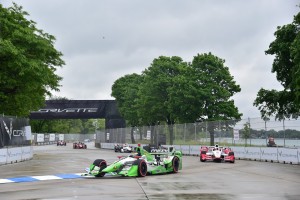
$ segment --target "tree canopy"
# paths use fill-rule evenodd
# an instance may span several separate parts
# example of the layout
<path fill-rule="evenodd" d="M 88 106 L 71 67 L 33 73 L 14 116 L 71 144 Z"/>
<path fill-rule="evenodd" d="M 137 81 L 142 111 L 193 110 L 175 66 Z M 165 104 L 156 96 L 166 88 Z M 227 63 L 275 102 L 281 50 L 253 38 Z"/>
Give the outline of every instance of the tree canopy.
<path fill-rule="evenodd" d="M 225 61 L 222 59 L 209 53 L 195 56 L 192 63 L 193 72 L 194 72 L 192 76 L 194 80 L 193 82 L 197 84 L 198 91 L 200 91 L 197 96 L 200 100 L 199 109 L 201 107 L 200 114 L 201 119 L 208 119 L 211 121 L 223 120 L 240 119 L 242 114 L 238 112 L 238 108 L 234 104 L 234 102 L 231 98 L 233 95 L 241 91 L 240 86 L 235 83 L 233 75 L 232 77 L 229 71 L 229 68 L 224 65 Z"/>
<path fill-rule="evenodd" d="M 277 79 L 283 87 L 283 91 L 272 90 L 268 90 L 261 88 L 258 92 L 257 97 L 254 102 L 254 106 L 258 107 L 261 113 L 261 116 L 264 118 L 275 115 L 276 119 L 281 120 L 287 118 L 293 118 L 297 119 L 299 117 L 300 107 L 300 12 L 294 17 L 294 21 L 290 24 L 282 26 L 278 26 L 276 31 L 274 34 L 276 38 L 269 46 L 269 49 L 264 52 L 270 55 L 275 55 L 271 72 L 276 74 Z"/>
<path fill-rule="evenodd" d="M 51 91 L 55 91 L 59 90 L 59 82 L 62 78 L 55 73 L 58 67 L 64 66 L 64 62 L 61 58 L 63 54 L 54 48 L 55 37 L 37 28 L 35 22 L 25 18 L 30 14 L 22 10 L 22 7 L 15 4 L 11 7 L 5 9 L 0 3 L 0 22 L 1 26 L 0 43 L 0 112 L 7 115 L 28 116 L 31 110 L 36 110 L 43 106 L 47 95 L 51 95 Z"/>
<path fill-rule="evenodd" d="M 112 94 L 116 99 L 118 106 L 120 112 L 123 118 L 127 120 L 127 124 L 131 126 L 137 126 L 141 123 L 138 117 L 138 111 L 137 107 L 138 105 L 137 103 L 139 86 L 141 82 L 142 77 L 140 75 L 133 73 L 135 74 L 126 75 L 115 81 L 112 87 Z"/>
<path fill-rule="evenodd" d="M 224 66 L 225 61 L 209 53 L 195 56 L 192 63 L 184 62 L 181 57 L 175 56 L 170 57 L 162 56 L 154 59 L 150 66 L 143 71 L 141 75 L 127 75 L 116 80 L 112 88 L 112 94 L 118 103 L 120 112 L 126 120 L 133 121 L 131 117 L 134 117 L 136 122 L 138 122 L 142 125 L 154 125 L 164 123 L 169 124 L 170 144 L 173 144 L 173 123 L 183 123 L 210 120 L 217 120 L 240 119 L 241 115 L 235 106 L 233 100 L 230 99 L 235 93 L 240 92 L 240 87 L 235 82 L 230 74 L 228 67 Z M 213 144 L 213 126 L 211 129 L 212 142 Z M 129 110 L 134 108 L 135 111 Z"/>

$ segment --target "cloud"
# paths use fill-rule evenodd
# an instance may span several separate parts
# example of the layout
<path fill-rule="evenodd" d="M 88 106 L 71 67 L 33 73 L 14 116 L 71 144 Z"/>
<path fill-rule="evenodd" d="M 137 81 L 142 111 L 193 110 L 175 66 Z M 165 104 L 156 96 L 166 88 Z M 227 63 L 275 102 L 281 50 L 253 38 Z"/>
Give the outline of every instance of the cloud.
<path fill-rule="evenodd" d="M 66 66 L 58 70 L 58 74 L 63 77 L 61 91 L 53 94 L 71 99 L 111 99 L 111 87 L 115 80 L 127 74 L 140 73 L 149 66 L 154 59 L 161 55 L 168 56 L 181 56 L 184 61 L 191 62 L 195 55 L 210 52 L 219 57 L 226 60 L 225 64 L 229 69 L 235 80 L 241 86 L 242 92 L 234 96 L 235 103 L 244 115 L 243 117 L 259 117 L 259 111 L 252 105 L 258 91 L 262 87 L 268 89 L 280 89 L 281 87 L 276 78 L 271 72 L 273 57 L 264 53 L 274 38 L 276 27 L 293 22 L 293 16 L 300 10 L 296 6 L 299 2 L 295 0 L 286 1 L 278 0 L 269 1 L 265 0 L 241 1 L 237 0 L 220 1 L 216 0 L 167 0 L 163 1 L 159 0 L 146 1 L 134 0 L 79 0 L 75 1 L 61 0 L 46 0 L 42 1 L 36 0 L 27 1 L 21 0 L 14 0 L 17 4 L 22 6 L 30 14 L 30 18 L 37 23 L 37 27 L 56 37 L 57 41 L 55 45 L 64 55 Z M 11 0 L 4 0 L 4 7 L 13 5 Z"/>

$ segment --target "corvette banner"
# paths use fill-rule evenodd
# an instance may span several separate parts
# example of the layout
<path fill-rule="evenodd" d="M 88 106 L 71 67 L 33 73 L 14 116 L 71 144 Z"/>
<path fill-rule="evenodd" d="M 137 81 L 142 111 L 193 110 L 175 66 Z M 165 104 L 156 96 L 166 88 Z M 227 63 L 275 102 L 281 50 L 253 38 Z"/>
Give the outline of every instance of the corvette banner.
<path fill-rule="evenodd" d="M 32 111 L 30 114 L 30 119 L 89 119 L 102 118 L 106 119 L 106 128 L 121 128 L 125 127 L 125 120 L 121 116 L 118 110 L 116 100 L 47 100 L 45 106 L 37 111 Z"/>

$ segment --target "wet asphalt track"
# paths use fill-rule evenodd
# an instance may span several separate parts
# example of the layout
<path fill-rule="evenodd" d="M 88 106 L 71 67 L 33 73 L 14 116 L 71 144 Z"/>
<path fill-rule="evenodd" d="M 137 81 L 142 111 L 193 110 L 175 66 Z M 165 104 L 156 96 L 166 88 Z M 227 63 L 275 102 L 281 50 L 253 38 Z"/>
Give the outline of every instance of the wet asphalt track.
<path fill-rule="evenodd" d="M 234 199 L 241 200 L 245 199 L 266 200 L 281 200 L 285 199 L 290 200 L 300 200 L 300 166 L 296 165 L 237 160 L 235 164 L 225 163 L 199 162 L 199 157 L 191 157 L 185 156 L 183 159 L 183 170 L 176 174 L 149 176 L 142 178 L 109 177 L 97 178 L 67 178 L 69 174 L 83 173 L 85 168 L 97 158 L 103 158 L 109 163 L 115 161 L 120 153 L 116 153 L 111 150 L 100 150 L 93 147 L 93 143 L 88 143 L 88 150 L 80 149 L 72 149 L 72 144 L 68 144 L 66 147 L 53 145 L 47 146 L 34 146 L 34 158 L 30 161 L 0 166 L 0 179 L 5 179 L 36 176 L 41 177 L 60 174 L 68 179 L 61 178 L 50 180 L 43 180 L 30 182 L 8 183 L 4 183 L 0 184 L 0 200 L 6 200 L 21 199 L 25 200 L 34 199 L 82 199 L 87 200 L 92 199 L 106 199 L 104 200 L 117 199 L 143 200 L 150 199 L 188 199 L 229 200 Z"/>

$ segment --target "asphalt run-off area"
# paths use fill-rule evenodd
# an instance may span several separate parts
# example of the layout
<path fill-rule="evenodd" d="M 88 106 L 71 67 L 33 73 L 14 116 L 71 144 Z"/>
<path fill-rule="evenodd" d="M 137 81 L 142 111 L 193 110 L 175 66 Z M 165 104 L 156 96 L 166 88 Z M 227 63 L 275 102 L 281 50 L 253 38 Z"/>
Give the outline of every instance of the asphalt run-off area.
<path fill-rule="evenodd" d="M 126 177 L 106 176 L 101 178 L 87 177 L 82 177 L 80 173 L 85 173 L 85 168 L 89 166 L 95 159 L 105 159 L 109 164 L 115 161 L 119 155 L 128 155 L 125 153 L 116 153 L 112 150 L 102 149 L 98 149 L 94 147 L 94 143 L 90 142 L 87 149 L 73 149 L 72 144 L 68 142 L 67 146 L 58 146 L 54 145 L 42 146 L 33 146 L 34 154 L 32 160 L 0 166 L 0 199 L 3 200 L 23 199 L 21 200 L 38 199 L 74 199 L 95 200 L 103 199 L 107 200 L 112 199 L 128 200 L 167 199 L 197 199 L 220 200 L 234 199 L 241 200 L 245 199 L 266 200 L 300 200 L 300 166 L 288 164 L 253 161 L 241 160 L 236 160 L 235 164 L 229 163 L 199 162 L 199 157 L 193 156 L 183 156 L 183 169 L 176 174 L 154 175 L 144 177 L 130 178 Z"/>

